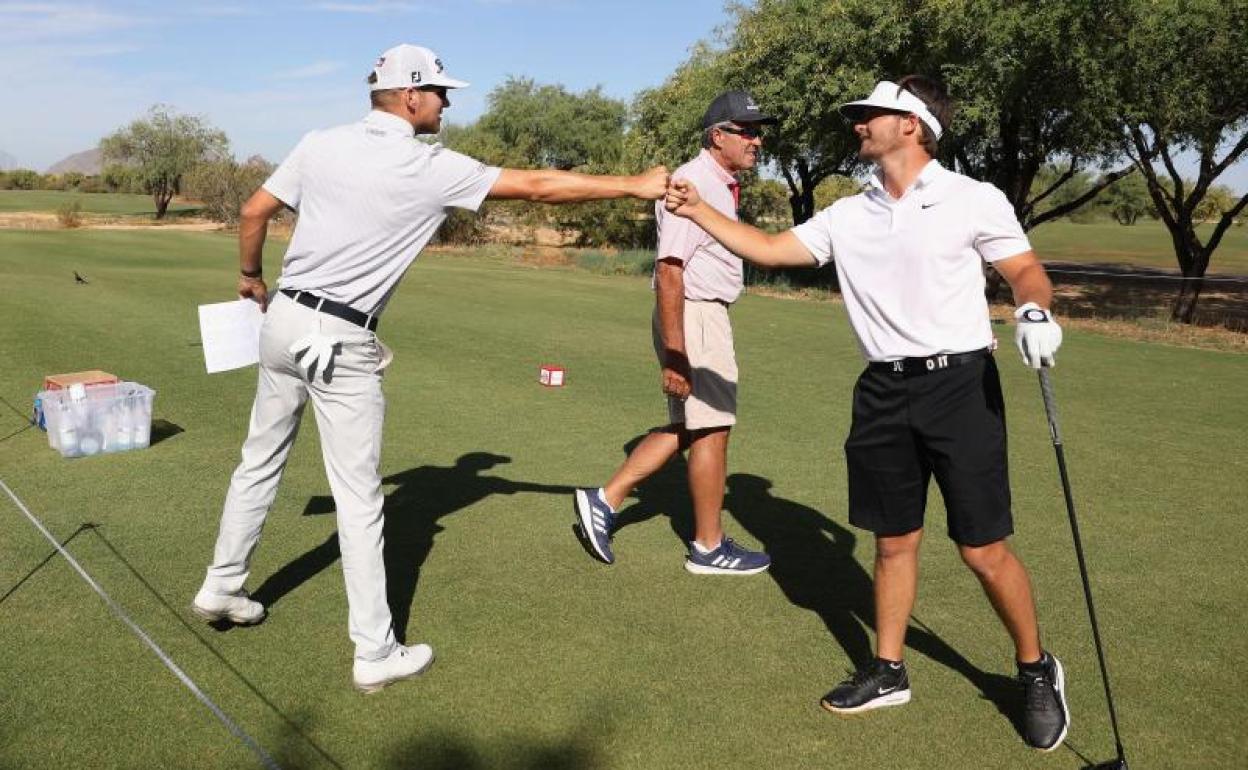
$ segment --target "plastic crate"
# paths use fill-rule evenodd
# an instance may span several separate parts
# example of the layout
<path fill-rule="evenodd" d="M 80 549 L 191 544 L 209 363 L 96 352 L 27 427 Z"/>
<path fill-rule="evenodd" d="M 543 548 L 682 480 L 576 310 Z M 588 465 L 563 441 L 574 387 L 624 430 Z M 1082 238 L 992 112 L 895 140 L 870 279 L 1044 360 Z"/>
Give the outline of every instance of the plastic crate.
<path fill-rule="evenodd" d="M 142 384 L 131 382 L 86 386 L 74 385 L 66 389 L 42 391 L 39 396 L 47 428 L 49 445 L 66 457 L 77 457 L 147 448 L 150 443 L 152 406 L 155 392 Z"/>

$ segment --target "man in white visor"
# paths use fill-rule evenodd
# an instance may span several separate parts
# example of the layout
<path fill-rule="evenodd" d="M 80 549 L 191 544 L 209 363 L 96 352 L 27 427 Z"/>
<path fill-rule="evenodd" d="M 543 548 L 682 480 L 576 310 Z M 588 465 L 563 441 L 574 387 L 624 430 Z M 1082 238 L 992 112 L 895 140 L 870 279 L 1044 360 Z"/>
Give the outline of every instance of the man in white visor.
<path fill-rule="evenodd" d="M 840 714 L 908 703 L 912 694 L 903 658 L 906 630 L 917 592 L 918 560 L 929 482 L 935 477 L 947 509 L 947 533 L 978 580 L 1013 641 L 1019 677 L 1025 688 L 1024 737 L 1029 745 L 1049 752 L 1062 743 L 1069 725 L 1063 667 L 1042 648 L 1028 573 L 1006 541 L 1013 529 L 1007 464 L 1005 416 L 981 265 L 989 261 L 1012 287 L 1017 307 L 1016 342 L 1027 366 L 1052 365 L 1062 334 L 1048 310 L 1052 287 L 1005 195 L 995 187 L 947 170 L 936 161 L 937 143 L 951 119 L 952 105 L 941 84 L 918 75 L 880 83 L 867 98 L 840 108 L 860 141 L 859 157 L 877 166 L 866 192 L 842 199 L 790 231 L 771 235 L 724 217 L 703 202 L 694 186 L 675 179 L 666 199 L 669 210 L 689 217 L 735 254 L 764 266 L 822 265 L 834 260 L 849 318 L 867 365 L 854 389 L 851 431 L 846 442 L 850 522 L 876 535 L 874 578 L 876 656 L 822 698 L 823 707 Z"/>

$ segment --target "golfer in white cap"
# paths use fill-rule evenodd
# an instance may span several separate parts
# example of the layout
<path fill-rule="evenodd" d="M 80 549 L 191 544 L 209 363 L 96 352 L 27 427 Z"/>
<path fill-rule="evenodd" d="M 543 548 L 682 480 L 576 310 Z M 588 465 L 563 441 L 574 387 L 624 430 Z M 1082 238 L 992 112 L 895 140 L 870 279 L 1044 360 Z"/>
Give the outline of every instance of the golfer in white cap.
<path fill-rule="evenodd" d="M 660 166 L 638 176 L 590 176 L 567 171 L 495 169 L 444 147 L 419 141 L 416 135 L 437 133 L 450 90 L 469 85 L 448 75 L 441 59 L 427 48 L 404 44 L 383 52 L 369 76 L 372 110 L 361 121 L 307 134 L 267 181 L 242 207 L 240 227 L 240 296 L 256 300 L 267 313 L 262 329 L 259 381 L 248 434 L 226 498 L 212 563 L 192 606 L 206 620 L 250 624 L 262 621 L 267 611 L 244 591 L 253 554 L 307 402 L 311 401 L 319 429 L 324 462 L 337 508 L 339 542 L 349 610 L 349 634 L 355 645 L 353 682 L 366 693 L 423 671 L 434 658 L 430 646 L 397 644 L 387 597 L 383 557 L 383 498 L 379 473 L 384 399 L 380 379 L 392 356 L 376 335 L 379 320 L 399 281 L 453 207 L 476 211 L 485 198 L 565 203 L 631 196 L 651 201 L 663 197 L 668 173 Z M 262 273 L 261 254 L 269 220 L 284 207 L 299 212 L 272 304 Z"/>
<path fill-rule="evenodd" d="M 1042 650 L 1028 574 L 1005 540 L 1013 531 L 1007 468 L 1005 417 L 981 266 L 987 260 L 1011 285 L 1017 304 L 1016 342 L 1027 366 L 1053 365 L 1062 333 L 1050 314 L 1051 286 L 1005 196 L 997 189 L 943 168 L 933 159 L 953 109 L 941 84 L 912 75 L 897 82 L 880 82 L 868 98 L 841 106 L 860 141 L 860 157 L 877 166 L 866 192 L 840 200 L 788 232 L 771 235 L 734 221 L 704 203 L 694 185 L 674 180 L 665 205 L 678 214 L 689 217 L 736 254 L 762 265 L 809 266 L 834 260 L 849 318 L 867 365 L 854 390 L 852 426 L 845 447 L 849 481 L 849 521 L 876 534 L 875 585 L 877 656 L 822 698 L 823 707 L 842 714 L 907 703 L 912 695 L 902 657 L 905 635 L 917 588 L 918 557 L 928 486 L 934 476 L 947 508 L 947 531 L 1013 639 L 1020 678 L 1025 686 L 1024 739 L 1045 752 L 1060 746 L 1069 725 L 1063 668 L 1056 658 Z"/>

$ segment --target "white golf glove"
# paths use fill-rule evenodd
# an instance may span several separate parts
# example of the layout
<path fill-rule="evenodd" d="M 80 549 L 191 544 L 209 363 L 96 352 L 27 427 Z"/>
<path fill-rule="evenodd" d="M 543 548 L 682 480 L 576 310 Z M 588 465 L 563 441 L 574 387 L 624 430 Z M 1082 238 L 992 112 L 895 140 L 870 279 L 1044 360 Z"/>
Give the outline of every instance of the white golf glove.
<path fill-rule="evenodd" d="M 332 363 L 336 348 L 342 343 L 341 339 L 335 336 L 313 332 L 299 339 L 288 348 L 288 352 L 294 355 L 299 355 L 298 366 L 303 370 L 307 370 L 309 379 L 313 378 L 317 371 L 324 372 Z"/>
<path fill-rule="evenodd" d="M 1015 309 L 1016 327 L 1015 340 L 1024 362 L 1029 367 L 1038 369 L 1042 366 L 1055 366 L 1055 354 L 1062 341 L 1062 332 L 1060 327 L 1054 320 L 1050 312 L 1033 302 L 1029 302 Z"/>

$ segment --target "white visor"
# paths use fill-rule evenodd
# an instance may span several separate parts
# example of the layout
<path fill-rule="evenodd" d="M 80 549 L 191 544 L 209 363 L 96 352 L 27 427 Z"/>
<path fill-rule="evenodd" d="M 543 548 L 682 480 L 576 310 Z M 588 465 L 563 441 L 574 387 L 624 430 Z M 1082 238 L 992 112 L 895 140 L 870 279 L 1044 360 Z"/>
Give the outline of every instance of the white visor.
<path fill-rule="evenodd" d="M 840 106 L 839 111 L 845 118 L 852 121 L 858 119 L 863 109 L 872 107 L 911 113 L 918 117 L 933 133 L 938 140 L 944 131 L 941 124 L 920 98 L 890 81 L 880 81 L 866 99 L 850 102 Z"/>

